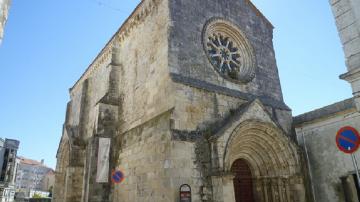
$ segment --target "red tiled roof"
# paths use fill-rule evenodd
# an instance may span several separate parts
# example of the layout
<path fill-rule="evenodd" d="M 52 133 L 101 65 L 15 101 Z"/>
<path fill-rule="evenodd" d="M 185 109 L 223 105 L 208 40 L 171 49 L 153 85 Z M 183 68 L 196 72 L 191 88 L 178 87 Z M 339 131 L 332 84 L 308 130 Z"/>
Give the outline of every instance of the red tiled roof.
<path fill-rule="evenodd" d="M 47 166 L 38 161 L 30 159 L 25 158 L 20 156 L 16 157 L 20 160 L 20 164 L 35 165 L 46 167 L 47 167 Z"/>

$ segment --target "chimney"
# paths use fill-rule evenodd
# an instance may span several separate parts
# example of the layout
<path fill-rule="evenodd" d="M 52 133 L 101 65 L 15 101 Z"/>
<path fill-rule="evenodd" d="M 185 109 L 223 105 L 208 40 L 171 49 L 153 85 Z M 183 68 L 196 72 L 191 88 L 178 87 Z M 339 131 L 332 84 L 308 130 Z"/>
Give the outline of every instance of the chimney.
<path fill-rule="evenodd" d="M 41 164 L 44 165 L 44 159 L 41 159 Z"/>

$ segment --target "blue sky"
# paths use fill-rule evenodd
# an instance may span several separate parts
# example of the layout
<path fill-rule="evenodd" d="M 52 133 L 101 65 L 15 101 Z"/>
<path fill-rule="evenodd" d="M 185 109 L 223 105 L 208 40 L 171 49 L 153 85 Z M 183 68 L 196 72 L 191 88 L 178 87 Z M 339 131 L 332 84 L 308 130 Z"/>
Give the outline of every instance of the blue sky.
<path fill-rule="evenodd" d="M 0 137 L 13 138 L 20 140 L 19 155 L 38 160 L 45 159 L 45 163 L 54 168 L 56 163 L 55 157 L 64 121 L 66 104 L 69 99 L 68 90 L 81 75 L 97 54 L 136 6 L 139 0 L 78 0 L 46 1 L 42 0 L 24 1 L 13 0 L 3 42 L 0 48 L 0 88 L 1 96 Z M 292 108 L 294 115 L 302 113 L 351 97 L 351 88 L 345 81 L 338 80 L 338 76 L 346 71 L 342 49 L 328 1 L 298 0 L 253 0 L 253 2 L 274 25 L 274 43 L 285 102 Z"/>

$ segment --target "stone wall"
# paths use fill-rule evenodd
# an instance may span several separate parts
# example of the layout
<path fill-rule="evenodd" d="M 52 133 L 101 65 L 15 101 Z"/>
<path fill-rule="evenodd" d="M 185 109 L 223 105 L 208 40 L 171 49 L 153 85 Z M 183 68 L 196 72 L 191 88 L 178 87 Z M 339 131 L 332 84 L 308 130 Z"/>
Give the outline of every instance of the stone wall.
<path fill-rule="evenodd" d="M 71 100 L 68 105 L 62 141 L 68 140 L 71 145 L 68 162 L 62 160 L 66 154 L 65 148 L 60 145 L 58 155 L 57 178 L 57 184 L 54 189 L 55 201 L 109 201 L 109 194 L 105 195 L 109 187 L 95 181 L 97 154 L 97 137 L 115 138 L 124 136 L 127 132 L 144 124 L 173 107 L 171 86 L 167 66 L 167 57 L 168 10 L 167 1 L 155 0 L 142 1 L 129 18 L 104 48 L 81 77 L 70 90 Z M 112 168 L 122 165 L 111 162 Z M 121 149 L 119 144 L 115 148 Z"/>
<path fill-rule="evenodd" d="M 189 184 L 194 189 L 193 201 L 199 201 L 198 191 L 202 181 L 197 181 L 200 174 L 196 172 L 194 162 L 195 160 L 193 143 L 185 142 L 171 141 L 170 128 L 170 113 L 168 112 L 152 120 L 116 138 L 116 145 L 120 145 L 116 150 L 116 158 L 117 169 L 124 171 L 126 178 L 124 182 L 118 185 L 113 185 L 113 191 L 112 201 L 118 201 L 122 200 L 127 201 L 178 201 L 179 193 L 179 188 L 181 184 Z"/>
<path fill-rule="evenodd" d="M 238 107 L 246 102 L 246 100 L 241 99 L 216 93 L 203 90 L 180 84 L 176 84 L 175 87 L 177 96 L 176 97 L 176 106 L 174 110 L 172 118 L 173 120 L 173 129 L 181 130 L 194 131 L 198 129 L 204 128 L 212 124 L 217 121 L 219 121 L 230 115 L 230 111 L 238 109 Z"/>
<path fill-rule="evenodd" d="M 218 1 L 201 0 L 201 1 L 169 1 L 171 22 L 169 37 L 169 67 L 172 79 L 175 83 L 176 101 L 173 118 L 173 128 L 181 130 L 195 130 L 225 118 L 233 111 L 239 108 L 241 104 L 258 98 L 266 105 L 269 112 L 280 124 L 285 131 L 290 132 L 291 126 L 291 111 L 283 102 L 281 89 L 275 57 L 272 41 L 272 33 L 273 27 L 259 11 L 248 0 Z M 233 23 L 241 29 L 245 34 L 254 50 L 256 61 L 256 68 L 254 80 L 247 83 L 234 83 L 224 78 L 216 72 L 207 57 L 203 45 L 203 29 L 207 22 L 214 17 L 220 17 Z"/>
<path fill-rule="evenodd" d="M 325 202 L 340 202 L 345 201 L 343 185 L 340 178 L 348 175 L 354 173 L 354 168 L 352 163 L 351 156 L 340 151 L 339 150 L 336 145 L 335 138 L 337 132 L 341 127 L 350 126 L 360 129 L 360 114 L 356 110 L 355 105 L 347 100 L 346 101 L 334 104 L 306 114 L 295 117 L 295 128 L 298 142 L 305 154 L 309 171 L 310 178 L 312 186 L 312 191 L 314 195 L 314 201 Z M 356 153 L 356 158 L 360 157 L 360 153 Z"/>
<path fill-rule="evenodd" d="M 360 110 L 360 0 L 329 0 L 335 19 L 336 24 L 344 51 L 346 62 L 348 72 L 339 77 L 349 82 L 352 87 L 355 100 L 358 110 Z"/>
<path fill-rule="evenodd" d="M 122 26 L 132 26 L 125 33 L 121 32 L 117 33 L 100 54 L 89 68 L 70 91 L 71 99 L 71 105 L 69 125 L 80 125 L 82 103 L 84 100 L 85 93 L 83 87 L 85 81 L 88 80 L 89 106 L 95 106 L 109 91 L 109 80 L 111 68 L 108 68 L 111 61 L 114 46 L 117 50 L 117 59 L 119 63 L 119 80 L 116 82 L 118 86 L 119 92 L 117 92 L 121 98 L 117 103 L 122 106 L 121 123 L 120 134 L 149 120 L 153 117 L 169 109 L 174 105 L 172 100 L 170 80 L 167 68 L 167 46 L 168 14 L 167 1 L 152 0 L 142 2 L 132 17 Z M 90 108 L 87 116 L 90 119 L 85 122 L 85 136 L 91 135 L 93 124 L 96 116 L 94 108 Z M 137 22 L 133 22 L 136 18 Z"/>
<path fill-rule="evenodd" d="M 57 185 L 54 195 L 57 200 L 78 201 L 179 201 L 179 185 L 186 184 L 191 185 L 193 201 L 226 201 L 233 200 L 231 177 L 217 180 L 214 167 L 220 163 L 213 163 L 212 155 L 215 150 L 210 140 L 219 133 L 232 120 L 238 121 L 243 120 L 235 115 L 245 113 L 255 102 L 259 105 L 251 116 L 258 116 L 281 131 L 281 135 L 289 135 L 291 126 L 291 112 L 283 101 L 272 42 L 272 26 L 248 0 L 215 1 L 211 0 L 190 1 L 143 0 L 76 83 L 70 90 L 71 100 L 68 105 L 63 136 L 58 155 L 57 181 L 64 184 L 65 188 Z M 221 17 L 230 21 L 243 30 L 253 48 L 256 61 L 255 79 L 247 83 L 233 83 L 219 75 L 210 64 L 203 48 L 202 41 L 203 27 L 211 17 Z M 97 142 L 100 137 L 111 139 L 110 165 L 109 173 L 117 168 L 125 173 L 125 181 L 120 184 L 106 183 L 97 183 L 95 179 L 97 164 L 98 146 Z M 69 159 L 66 159 L 66 140 L 70 143 Z M 221 191 L 212 189 L 222 183 L 227 184 Z M 288 137 L 280 136 L 288 141 Z M 62 192 L 64 197 L 59 196 Z"/>
<path fill-rule="evenodd" d="M 356 0 L 330 0 L 331 7 L 336 21 L 335 21 L 338 29 L 340 38 L 343 45 L 345 56 L 347 62 L 347 66 L 349 71 L 359 68 L 360 62 L 360 34 L 359 36 L 360 30 L 360 1 Z"/>
<path fill-rule="evenodd" d="M 273 27 L 251 3 L 249 0 L 231 0 L 227 1 L 217 0 L 200 0 L 196 1 L 187 0 L 183 1 L 169 1 L 170 10 L 171 26 L 169 36 L 169 68 L 172 73 L 206 82 L 253 95 L 267 97 L 282 102 L 283 100 L 272 41 L 272 33 Z M 209 62 L 204 50 L 202 37 L 204 25 L 213 17 L 219 17 L 229 21 L 239 27 L 249 41 L 254 50 L 257 66 L 255 79 L 246 85 L 237 84 L 229 81 L 220 76 L 214 69 Z"/>

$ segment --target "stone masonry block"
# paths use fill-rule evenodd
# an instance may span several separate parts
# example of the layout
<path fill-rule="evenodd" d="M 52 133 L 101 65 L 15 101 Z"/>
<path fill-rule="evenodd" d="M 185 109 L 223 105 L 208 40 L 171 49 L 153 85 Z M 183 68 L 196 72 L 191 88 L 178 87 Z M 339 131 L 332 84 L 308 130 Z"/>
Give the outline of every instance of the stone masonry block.
<path fill-rule="evenodd" d="M 340 31 L 340 37 L 342 44 L 345 44 L 356 38 L 360 37 L 360 34 L 358 29 L 354 26 L 349 26 Z"/>
<path fill-rule="evenodd" d="M 350 6 L 348 0 L 341 0 L 339 1 L 338 1 L 334 4 L 332 6 L 332 10 L 335 17 L 337 17 L 341 15 L 350 10 Z"/>
<path fill-rule="evenodd" d="M 355 55 L 353 55 L 347 58 L 347 64 L 349 71 L 354 70 L 352 69 L 360 68 L 360 53 L 359 53 Z"/>
<path fill-rule="evenodd" d="M 340 31 L 346 27 L 353 24 L 354 22 L 355 24 L 355 18 L 352 12 L 350 11 L 352 10 L 350 10 L 346 12 L 336 18 L 336 24 L 339 31 L 340 29 Z"/>
<path fill-rule="evenodd" d="M 344 50 L 346 58 L 351 57 L 349 56 L 355 55 L 359 53 L 360 53 L 360 38 L 358 37 L 359 38 L 354 38 L 356 39 L 349 41 L 346 45 L 345 43 Z"/>

